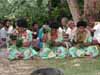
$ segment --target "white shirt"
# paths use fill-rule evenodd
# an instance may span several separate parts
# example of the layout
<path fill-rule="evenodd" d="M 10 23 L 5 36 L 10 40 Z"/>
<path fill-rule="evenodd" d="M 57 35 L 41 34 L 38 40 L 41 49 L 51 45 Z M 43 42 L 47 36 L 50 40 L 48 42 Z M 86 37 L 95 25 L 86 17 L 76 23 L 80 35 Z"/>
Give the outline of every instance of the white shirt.
<path fill-rule="evenodd" d="M 7 32 L 4 27 L 0 29 L 0 38 L 7 38 Z"/>
<path fill-rule="evenodd" d="M 14 33 L 13 32 L 13 26 L 10 26 L 8 29 L 8 34 Z"/>
<path fill-rule="evenodd" d="M 67 28 L 66 34 L 68 34 L 70 39 L 73 40 L 76 34 L 77 27 L 76 27 L 73 29 L 72 29 L 68 27 L 68 30 Z"/>
<path fill-rule="evenodd" d="M 100 44 L 100 23 L 96 24 L 98 25 L 95 25 L 93 29 L 95 30 L 94 35 L 94 37 L 92 38 L 96 39 Z"/>
<path fill-rule="evenodd" d="M 63 32 L 67 32 L 65 31 L 68 29 L 59 27 L 58 30 L 58 36 L 59 38 L 63 38 Z"/>

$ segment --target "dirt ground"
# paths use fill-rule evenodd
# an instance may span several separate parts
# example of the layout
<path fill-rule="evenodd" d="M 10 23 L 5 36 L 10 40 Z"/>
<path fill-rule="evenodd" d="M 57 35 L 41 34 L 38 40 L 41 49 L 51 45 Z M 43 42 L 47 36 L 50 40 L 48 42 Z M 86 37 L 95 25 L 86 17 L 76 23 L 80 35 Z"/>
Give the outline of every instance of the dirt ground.
<path fill-rule="evenodd" d="M 45 63 L 46 65 L 47 63 L 40 59 L 40 60 L 35 59 L 37 60 L 19 60 L 13 61 L 9 61 L 6 59 L 1 59 L 0 62 L 0 75 L 29 75 L 33 72 L 32 71 L 38 68 L 46 67 Z M 42 63 L 44 64 L 41 64 Z M 45 65 L 45 66 L 44 67 L 44 65 Z"/>

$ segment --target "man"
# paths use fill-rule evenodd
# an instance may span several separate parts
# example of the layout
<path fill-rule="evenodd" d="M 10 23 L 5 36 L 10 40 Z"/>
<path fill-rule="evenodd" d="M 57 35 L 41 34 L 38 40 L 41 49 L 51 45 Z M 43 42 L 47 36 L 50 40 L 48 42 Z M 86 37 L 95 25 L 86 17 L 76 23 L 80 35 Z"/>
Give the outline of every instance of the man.
<path fill-rule="evenodd" d="M 58 38 L 59 36 L 62 40 L 63 38 L 63 32 L 64 34 L 67 30 L 67 25 L 68 19 L 65 17 L 64 16 L 61 20 L 61 27 L 58 28 Z"/>

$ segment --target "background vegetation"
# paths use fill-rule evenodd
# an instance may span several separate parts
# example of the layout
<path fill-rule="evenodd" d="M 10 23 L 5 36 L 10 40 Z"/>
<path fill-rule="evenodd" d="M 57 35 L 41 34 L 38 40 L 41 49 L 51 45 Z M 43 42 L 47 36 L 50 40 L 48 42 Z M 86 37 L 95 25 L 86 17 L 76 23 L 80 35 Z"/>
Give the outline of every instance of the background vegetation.
<path fill-rule="evenodd" d="M 57 19 L 55 20 L 59 21 L 61 17 L 65 17 L 65 15 L 68 19 L 72 19 L 73 18 L 72 14 L 74 13 L 70 12 L 71 9 L 69 9 L 70 5 L 69 6 L 68 1 L 69 1 L 73 2 L 73 0 L 4 0 L 0 0 L 0 18 L 4 18 L 17 19 L 17 18 L 22 17 L 26 18 L 29 22 L 31 25 L 32 21 L 38 21 L 38 22 L 41 26 L 44 22 L 45 21 L 51 19 Z M 76 1 L 79 9 L 80 10 L 80 14 L 83 14 L 84 12 L 84 5 L 86 0 L 75 0 L 74 1 Z M 99 10 L 98 8 L 97 10 Z"/>

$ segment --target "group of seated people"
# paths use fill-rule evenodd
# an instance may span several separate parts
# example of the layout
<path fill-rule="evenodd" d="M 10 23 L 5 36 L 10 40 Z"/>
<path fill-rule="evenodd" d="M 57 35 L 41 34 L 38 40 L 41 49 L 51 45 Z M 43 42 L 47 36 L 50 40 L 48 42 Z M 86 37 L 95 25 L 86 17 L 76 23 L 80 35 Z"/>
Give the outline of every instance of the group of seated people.
<path fill-rule="evenodd" d="M 61 59 L 67 57 L 74 57 L 72 58 L 81 57 L 89 57 L 94 58 L 98 56 L 99 55 L 100 43 L 100 24 L 99 22 L 95 22 L 93 19 L 88 21 L 88 22 L 81 20 L 75 24 L 73 20 L 69 20 L 65 17 L 64 16 L 61 20 L 61 26 L 59 26 L 57 22 L 54 22 L 50 23 L 46 22 L 40 29 L 39 26 L 37 22 L 32 23 L 31 28 L 28 28 L 28 23 L 25 18 L 21 18 L 17 20 L 16 19 L 15 27 L 13 27 L 11 20 L 5 19 L 7 20 L 1 20 L 0 23 L 0 55 L 2 58 L 2 55 L 10 60 L 21 59 L 25 59 L 25 60 L 29 59 L 33 59 L 35 57 L 39 57 L 42 59 L 51 59 L 49 58 Z"/>

